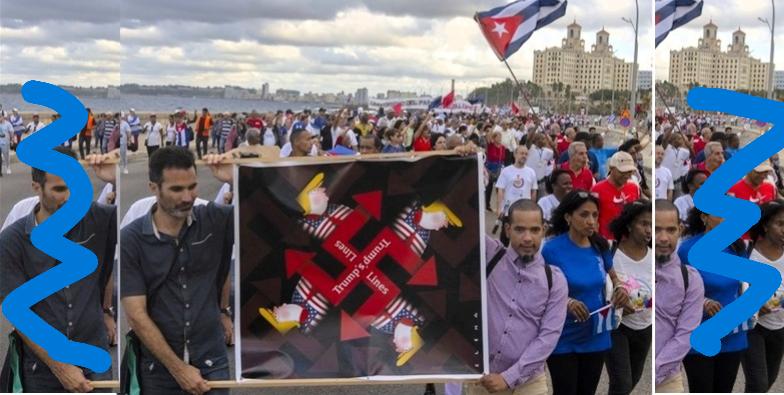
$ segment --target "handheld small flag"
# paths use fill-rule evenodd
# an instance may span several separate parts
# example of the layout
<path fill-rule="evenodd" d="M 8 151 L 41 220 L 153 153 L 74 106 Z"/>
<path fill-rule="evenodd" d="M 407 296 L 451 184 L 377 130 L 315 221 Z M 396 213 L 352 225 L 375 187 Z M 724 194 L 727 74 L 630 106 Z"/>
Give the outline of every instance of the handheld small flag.
<path fill-rule="evenodd" d="M 620 318 L 619 318 L 615 308 L 610 304 L 609 304 L 591 313 L 591 317 L 593 324 L 593 334 L 596 335 L 617 329 L 620 325 Z"/>
<path fill-rule="evenodd" d="M 757 322 L 757 318 L 756 315 L 753 315 L 738 326 L 733 329 L 731 333 L 736 334 L 742 332 L 746 332 L 752 329 L 753 329 Z"/>
<path fill-rule="evenodd" d="M 534 31 L 551 23 L 565 14 L 567 0 L 520 0 L 483 12 L 477 12 L 474 18 L 494 52 L 500 61 L 504 61 L 516 52 L 530 37 Z"/>

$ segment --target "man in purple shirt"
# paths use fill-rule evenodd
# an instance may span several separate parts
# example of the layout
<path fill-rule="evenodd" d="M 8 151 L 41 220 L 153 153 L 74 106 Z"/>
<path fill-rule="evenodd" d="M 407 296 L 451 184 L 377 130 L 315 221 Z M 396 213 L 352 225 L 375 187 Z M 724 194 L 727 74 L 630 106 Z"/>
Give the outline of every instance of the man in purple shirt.
<path fill-rule="evenodd" d="M 509 221 L 505 226 L 505 231 L 510 240 L 509 247 L 505 249 L 498 241 L 486 236 L 486 258 L 489 272 L 486 298 L 488 308 L 489 372 L 479 382 L 468 384 L 466 393 L 470 395 L 491 393 L 510 394 L 548 394 L 545 372 L 545 361 L 555 347 L 560 336 L 566 317 L 568 289 L 565 277 L 557 267 L 551 266 L 547 267 L 539 251 L 544 234 L 544 224 L 542 212 L 537 203 L 527 199 L 523 199 L 513 203 L 509 209 Z"/>
<path fill-rule="evenodd" d="M 676 393 L 684 391 L 681 369 L 681 362 L 690 350 L 690 334 L 700 324 L 703 312 L 704 290 L 703 282 L 697 270 L 689 266 L 683 265 L 675 251 L 681 231 L 677 208 L 671 201 L 661 199 L 656 201 L 655 210 L 655 252 L 656 298 L 655 305 L 656 315 L 655 336 L 656 352 L 655 356 L 656 392 Z"/>

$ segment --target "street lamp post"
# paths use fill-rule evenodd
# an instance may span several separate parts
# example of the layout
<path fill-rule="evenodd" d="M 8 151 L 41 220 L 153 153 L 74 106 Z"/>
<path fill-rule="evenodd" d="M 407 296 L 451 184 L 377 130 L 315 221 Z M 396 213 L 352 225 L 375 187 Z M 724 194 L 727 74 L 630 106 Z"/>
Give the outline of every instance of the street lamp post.
<path fill-rule="evenodd" d="M 770 22 L 765 18 L 759 17 L 758 20 L 759 20 L 767 25 L 771 33 L 770 46 L 769 69 L 769 74 L 768 93 L 767 97 L 772 100 L 774 95 L 774 43 L 775 21 L 775 0 L 771 0 L 772 10 L 772 18 Z"/>
<path fill-rule="evenodd" d="M 634 60 L 632 73 L 631 100 L 630 111 L 632 128 L 636 126 L 636 108 L 637 92 L 638 60 L 638 38 L 639 16 L 639 4 L 638 0 L 635 0 L 635 21 L 634 23 L 626 17 L 621 18 L 631 25 L 635 33 L 634 50 Z"/>

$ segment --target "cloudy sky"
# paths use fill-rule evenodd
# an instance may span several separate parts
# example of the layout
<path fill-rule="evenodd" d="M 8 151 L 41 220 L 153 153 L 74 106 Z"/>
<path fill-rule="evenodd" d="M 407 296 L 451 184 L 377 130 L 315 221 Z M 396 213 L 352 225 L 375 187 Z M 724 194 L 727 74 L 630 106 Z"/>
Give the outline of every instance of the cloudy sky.
<path fill-rule="evenodd" d="M 702 28 L 712 20 L 718 27 L 718 37 L 721 41 L 722 49 L 726 51 L 727 47 L 731 42 L 732 33 L 739 28 L 746 33 L 746 43 L 752 56 L 765 62 L 769 62 L 770 40 L 770 32 L 765 24 L 759 21 L 759 17 L 771 19 L 771 4 L 769 0 L 760 1 L 726 0 L 706 0 L 701 17 L 692 20 L 689 24 L 671 32 L 664 41 L 655 49 L 656 55 L 656 80 L 666 80 L 669 74 L 669 60 L 670 50 L 675 50 L 690 46 L 697 46 L 699 40 L 702 36 Z M 784 69 L 784 14 L 784 5 L 780 4 L 776 13 L 777 26 L 775 30 L 775 42 L 779 44 L 774 57 L 774 63 L 778 65 L 777 70 Z"/>
<path fill-rule="evenodd" d="M 27 0 L 3 0 L 0 4 L 0 83 L 19 83 L 35 78 L 59 84 L 104 86 L 125 83 L 213 86 L 234 85 L 257 88 L 267 81 L 272 89 L 285 88 L 317 92 L 353 91 L 366 86 L 372 94 L 392 89 L 439 94 L 448 90 L 449 80 L 455 78 L 458 94 L 509 77 L 506 68 L 495 57 L 472 18 L 475 11 L 491 9 L 509 0 L 346 0 L 226 0 L 209 2 L 188 0 L 42 0 L 32 8 Z M 632 61 L 634 32 L 621 18 L 634 16 L 634 2 L 610 0 L 570 0 L 565 17 L 538 31 L 509 62 L 520 79 L 531 79 L 533 50 L 560 45 L 567 25 L 575 19 L 582 25 L 587 50 L 595 41 L 595 32 L 605 26 L 619 57 Z M 651 70 L 653 63 L 652 1 L 640 1 L 640 70 Z"/>

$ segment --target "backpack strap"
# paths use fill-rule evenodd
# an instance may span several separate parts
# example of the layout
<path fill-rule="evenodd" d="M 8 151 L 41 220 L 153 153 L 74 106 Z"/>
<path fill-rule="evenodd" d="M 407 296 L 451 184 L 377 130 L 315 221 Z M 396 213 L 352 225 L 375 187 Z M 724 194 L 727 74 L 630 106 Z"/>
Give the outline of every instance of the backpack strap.
<path fill-rule="evenodd" d="M 502 247 L 496 253 L 487 264 L 486 273 L 486 277 L 489 278 L 493 270 L 505 253 L 506 249 Z"/>
<path fill-rule="evenodd" d="M 544 266 L 547 282 L 549 292 L 552 288 L 552 282 L 553 284 L 552 275 L 552 270 L 549 264 L 545 263 Z"/>
<path fill-rule="evenodd" d="M 681 264 L 680 267 L 683 279 L 684 288 L 684 292 L 688 290 L 689 286 L 689 279 L 688 270 L 685 264 Z"/>

